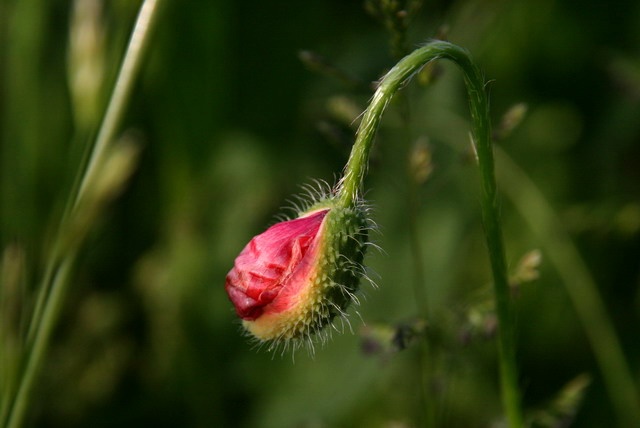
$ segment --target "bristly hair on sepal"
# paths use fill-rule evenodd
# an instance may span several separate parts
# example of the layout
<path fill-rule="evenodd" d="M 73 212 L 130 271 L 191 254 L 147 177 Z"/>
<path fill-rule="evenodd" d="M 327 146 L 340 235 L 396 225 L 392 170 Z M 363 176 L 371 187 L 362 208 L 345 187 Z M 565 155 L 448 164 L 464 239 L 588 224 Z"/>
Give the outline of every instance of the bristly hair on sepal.
<path fill-rule="evenodd" d="M 375 287 L 375 283 L 362 263 L 367 247 L 379 248 L 369 240 L 369 233 L 377 228 L 370 218 L 372 207 L 360 199 L 346 207 L 341 206 L 334 188 L 322 180 L 302 187 L 304 192 L 290 201 L 292 215 L 281 217 L 282 221 L 254 238 L 244 249 L 227 277 L 227 290 L 243 322 L 243 328 L 256 348 L 282 354 L 293 353 L 304 347 L 312 356 L 317 346 L 323 346 L 332 336 L 333 331 L 343 332 L 347 329 L 353 331 L 348 310 L 349 306 L 359 306 L 359 282 L 364 279 Z M 275 271 L 260 271 L 261 266 L 276 264 Z M 255 265 L 245 261 L 252 251 Z M 295 229 L 295 233 L 288 237 L 287 231 Z"/>
<path fill-rule="evenodd" d="M 320 179 L 314 179 L 309 183 L 300 185 L 301 192 L 292 196 L 291 198 L 286 200 L 286 204 L 281 208 L 281 212 L 275 216 L 276 222 L 288 221 L 299 217 L 301 213 L 307 212 L 314 205 L 321 201 L 334 197 L 336 194 L 336 188 L 330 185 L 327 181 Z"/>

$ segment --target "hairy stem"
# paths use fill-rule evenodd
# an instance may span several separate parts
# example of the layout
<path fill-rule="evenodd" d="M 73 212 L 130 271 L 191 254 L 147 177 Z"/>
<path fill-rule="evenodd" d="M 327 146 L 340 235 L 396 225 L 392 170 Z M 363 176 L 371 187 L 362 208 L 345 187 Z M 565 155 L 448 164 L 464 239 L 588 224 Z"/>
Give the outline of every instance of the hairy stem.
<path fill-rule="evenodd" d="M 515 343 L 505 258 L 496 187 L 488 101 L 484 79 L 480 70 L 471 59 L 470 55 L 466 50 L 448 42 L 433 41 L 409 54 L 384 76 L 363 116 L 354 145 L 338 189 L 341 205 L 346 207 L 353 204 L 358 197 L 366 171 L 370 151 L 376 132 L 385 109 L 395 94 L 414 74 L 431 61 L 439 59 L 447 59 L 452 61 L 462 70 L 468 94 L 481 183 L 481 204 L 485 235 L 494 281 L 494 294 L 499 325 L 498 334 L 502 395 L 506 415 L 510 428 L 522 427 L 522 418 L 517 370 L 515 359 Z"/>

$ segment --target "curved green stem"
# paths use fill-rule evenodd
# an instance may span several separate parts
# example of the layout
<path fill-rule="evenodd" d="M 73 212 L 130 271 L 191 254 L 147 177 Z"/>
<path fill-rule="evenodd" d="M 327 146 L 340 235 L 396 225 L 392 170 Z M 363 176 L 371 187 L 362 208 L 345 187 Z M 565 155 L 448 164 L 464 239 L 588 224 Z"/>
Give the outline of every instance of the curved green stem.
<path fill-rule="evenodd" d="M 517 370 L 515 359 L 515 345 L 504 249 L 497 196 L 488 102 L 483 75 L 466 50 L 451 43 L 440 41 L 433 41 L 411 53 L 403 59 L 384 76 L 364 115 L 357 133 L 357 137 L 348 161 L 343 178 L 339 184 L 338 195 L 341 205 L 346 207 L 353 204 L 358 197 L 366 171 L 370 149 L 383 113 L 394 95 L 414 74 L 431 61 L 439 59 L 447 59 L 452 61 L 462 70 L 468 94 L 481 182 L 481 203 L 485 234 L 494 280 L 494 292 L 499 325 L 498 340 L 503 403 L 510 428 L 522 427 L 522 418 Z"/>

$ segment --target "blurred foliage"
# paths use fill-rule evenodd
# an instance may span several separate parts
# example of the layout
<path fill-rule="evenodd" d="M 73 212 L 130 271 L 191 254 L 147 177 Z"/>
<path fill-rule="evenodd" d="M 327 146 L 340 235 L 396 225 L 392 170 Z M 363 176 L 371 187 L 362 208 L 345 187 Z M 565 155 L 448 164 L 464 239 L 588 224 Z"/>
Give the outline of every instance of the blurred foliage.
<path fill-rule="evenodd" d="M 474 0 L 407 2 L 395 1 L 243 2 L 218 0 L 188 4 L 168 1 L 125 121 L 139 144 L 138 167 L 118 200 L 106 209 L 83 251 L 28 421 L 36 427 L 81 426 L 413 427 L 421 425 L 419 346 L 406 346 L 428 336 L 433 359 L 430 391 L 441 427 L 496 426 L 501 416 L 495 345 L 490 334 L 468 334 L 469 330 L 491 332 L 491 310 L 477 294 L 490 280 L 482 234 L 466 100 L 460 74 L 449 64 L 439 64 L 407 88 L 382 121 L 366 185 L 381 232 L 375 239 L 385 252 L 370 252 L 366 263 L 377 275 L 378 290 L 364 284 L 360 313 L 369 335 L 342 333 L 312 358 L 303 352 L 282 356 L 251 350 L 224 292 L 224 278 L 240 248 L 270 223 L 289 197 L 314 178 L 333 181 L 346 162 L 358 114 L 366 105 L 373 84 L 401 53 L 447 29 L 447 39 L 471 50 L 490 82 L 492 109 L 499 144 L 537 184 L 569 230 L 599 287 L 638 383 L 640 376 L 640 185 L 640 2 Z M 139 1 L 63 0 L 0 0 L 0 235 L 3 252 L 2 343 L 22 328 L 19 305 L 29 308 L 51 244 L 51 238 L 114 79 Z M 517 287 L 518 351 L 526 409 L 536 409 L 538 427 L 575 419 L 574 427 L 610 426 L 614 414 L 592 352 L 560 278 L 543 254 L 518 265 L 518 256 L 542 246 L 506 197 L 502 202 L 506 244 L 512 271 L 536 282 Z M 416 220 L 429 318 L 421 321 L 415 295 L 409 215 L 411 200 L 420 201 Z M 385 358 L 372 358 L 361 345 L 374 332 Z M 410 195 L 406 174 L 419 176 L 416 200 Z M 352 323 L 358 332 L 362 323 L 352 309 Z M 4 348 L 6 359 L 20 350 Z M 411 12 L 397 14 L 406 2 Z"/>

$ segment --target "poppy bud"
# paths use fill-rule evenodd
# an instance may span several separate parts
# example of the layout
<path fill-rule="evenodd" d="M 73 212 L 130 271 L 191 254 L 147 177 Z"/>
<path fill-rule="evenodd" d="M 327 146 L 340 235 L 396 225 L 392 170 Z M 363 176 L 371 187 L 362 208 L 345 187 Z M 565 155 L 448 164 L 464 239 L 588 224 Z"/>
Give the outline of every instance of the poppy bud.
<path fill-rule="evenodd" d="M 226 291 L 245 327 L 252 335 L 261 341 L 272 341 L 276 346 L 281 343 L 287 344 L 290 340 L 307 339 L 331 322 L 336 315 L 345 316 L 345 309 L 355 297 L 360 277 L 363 273 L 362 263 L 367 237 L 367 223 L 364 209 L 357 207 L 339 207 L 335 198 L 329 197 L 313 205 L 299 214 L 297 218 L 275 224 L 249 242 L 236 259 L 234 266 L 226 277 Z"/>

